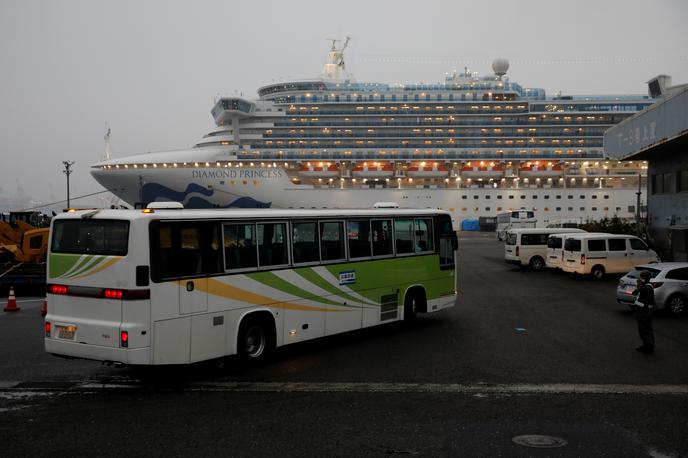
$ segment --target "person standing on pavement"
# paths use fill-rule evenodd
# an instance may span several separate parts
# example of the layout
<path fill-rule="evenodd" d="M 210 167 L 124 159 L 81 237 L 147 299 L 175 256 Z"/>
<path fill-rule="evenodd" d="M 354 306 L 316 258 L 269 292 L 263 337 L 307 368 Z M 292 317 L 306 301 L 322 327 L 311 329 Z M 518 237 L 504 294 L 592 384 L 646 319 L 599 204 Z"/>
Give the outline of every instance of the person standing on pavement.
<path fill-rule="evenodd" d="M 652 321 L 653 310 L 655 306 L 654 289 L 650 284 L 651 272 L 644 270 L 639 273 L 636 290 L 632 293 L 638 295 L 634 304 L 634 313 L 637 323 L 639 335 L 642 341 L 642 345 L 635 350 L 645 354 L 654 354 L 655 342 Z"/>

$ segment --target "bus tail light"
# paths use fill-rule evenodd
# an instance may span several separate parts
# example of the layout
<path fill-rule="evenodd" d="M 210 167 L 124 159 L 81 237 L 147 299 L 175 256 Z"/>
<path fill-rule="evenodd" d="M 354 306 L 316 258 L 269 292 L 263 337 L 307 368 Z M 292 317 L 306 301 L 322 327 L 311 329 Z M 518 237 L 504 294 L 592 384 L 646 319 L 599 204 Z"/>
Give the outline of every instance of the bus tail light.
<path fill-rule="evenodd" d="M 150 299 L 150 289 L 120 289 L 84 286 L 77 286 L 71 285 L 69 286 L 53 284 L 47 284 L 48 293 L 81 297 L 102 298 L 120 300 L 143 300 Z"/>
<path fill-rule="evenodd" d="M 586 260 L 585 255 L 586 254 L 581 254 L 580 264 L 583 265 L 585 265 Z"/>
<path fill-rule="evenodd" d="M 50 337 L 51 335 L 51 323 L 47 321 L 45 323 L 45 337 Z"/>
<path fill-rule="evenodd" d="M 110 299 L 122 299 L 123 297 L 123 290 L 111 289 L 104 289 L 103 294 L 104 297 Z"/>
<path fill-rule="evenodd" d="M 52 284 L 49 288 L 49 292 L 53 294 L 57 294 L 66 295 L 68 292 L 67 286 L 62 285 Z"/>
<path fill-rule="evenodd" d="M 518 246 L 516 246 L 515 251 L 515 256 L 519 256 L 520 254 L 520 247 Z"/>
<path fill-rule="evenodd" d="M 128 346 L 129 335 L 128 332 L 123 330 L 120 334 L 120 346 L 123 348 L 127 348 Z"/>

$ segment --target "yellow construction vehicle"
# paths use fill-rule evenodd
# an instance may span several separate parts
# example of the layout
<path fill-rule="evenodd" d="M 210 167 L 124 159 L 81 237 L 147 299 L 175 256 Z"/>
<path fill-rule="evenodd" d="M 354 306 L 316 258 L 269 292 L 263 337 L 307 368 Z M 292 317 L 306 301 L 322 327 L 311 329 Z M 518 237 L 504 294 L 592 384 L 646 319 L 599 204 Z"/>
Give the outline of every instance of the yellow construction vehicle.
<path fill-rule="evenodd" d="M 27 230 L 21 234 L 18 243 L 0 243 L 0 295 L 7 294 L 10 286 L 14 286 L 16 294 L 42 295 L 45 291 L 46 257 L 50 228 L 44 228 Z"/>
<path fill-rule="evenodd" d="M 40 229 L 32 229 L 24 231 L 20 237 L 19 243 L 0 243 L 0 259 L 5 263 L 39 263 L 45 261 L 47 249 L 49 233 L 49 228 L 42 228 Z"/>

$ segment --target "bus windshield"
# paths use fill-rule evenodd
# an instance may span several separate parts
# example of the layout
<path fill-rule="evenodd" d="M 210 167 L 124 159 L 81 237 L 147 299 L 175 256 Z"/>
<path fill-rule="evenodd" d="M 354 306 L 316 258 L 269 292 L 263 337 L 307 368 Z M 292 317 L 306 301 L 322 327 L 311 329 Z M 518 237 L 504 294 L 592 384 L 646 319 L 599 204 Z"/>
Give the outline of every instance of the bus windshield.
<path fill-rule="evenodd" d="M 126 256 L 128 247 L 129 221 L 115 220 L 81 220 L 72 219 L 55 221 L 52 233 L 52 242 L 51 251 L 55 253 Z"/>

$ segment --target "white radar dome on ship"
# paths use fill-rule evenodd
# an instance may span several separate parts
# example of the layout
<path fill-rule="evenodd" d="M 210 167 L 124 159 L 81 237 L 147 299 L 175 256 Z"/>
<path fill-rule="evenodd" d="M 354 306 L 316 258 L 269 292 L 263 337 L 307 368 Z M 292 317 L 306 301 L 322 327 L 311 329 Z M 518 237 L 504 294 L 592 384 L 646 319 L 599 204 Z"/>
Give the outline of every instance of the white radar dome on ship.
<path fill-rule="evenodd" d="M 492 64 L 492 68 L 495 74 L 501 77 L 507 73 L 509 67 L 509 63 L 507 59 L 503 58 L 498 58 L 494 60 Z"/>

